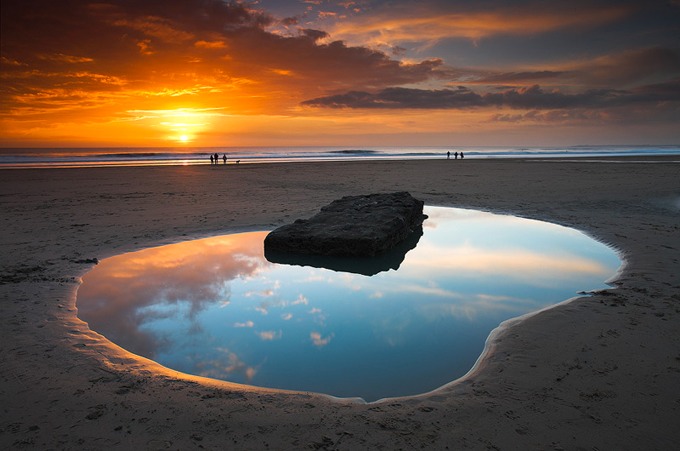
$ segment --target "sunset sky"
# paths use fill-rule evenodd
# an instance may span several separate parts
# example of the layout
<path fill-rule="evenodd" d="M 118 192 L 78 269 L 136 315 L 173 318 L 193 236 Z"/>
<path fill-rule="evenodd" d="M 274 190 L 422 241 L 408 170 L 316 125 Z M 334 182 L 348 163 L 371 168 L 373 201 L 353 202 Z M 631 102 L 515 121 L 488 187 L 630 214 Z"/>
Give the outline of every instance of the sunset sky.
<path fill-rule="evenodd" d="M 1 10 L 0 101 L 0 147 L 175 146 L 377 146 L 645 144 L 680 144 L 680 0 L 591 1 L 317 0 L 218 1 L 214 0 L 3 0 Z"/>

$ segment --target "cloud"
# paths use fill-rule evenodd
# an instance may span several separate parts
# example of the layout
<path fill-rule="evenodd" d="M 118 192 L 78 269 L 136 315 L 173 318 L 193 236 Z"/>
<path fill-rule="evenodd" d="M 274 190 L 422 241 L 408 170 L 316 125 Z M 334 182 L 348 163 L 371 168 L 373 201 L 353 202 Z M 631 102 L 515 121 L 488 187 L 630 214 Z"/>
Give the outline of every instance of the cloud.
<path fill-rule="evenodd" d="M 512 71 L 502 71 L 490 69 L 453 69 L 448 72 L 460 83 L 479 85 L 530 85 L 536 83 L 547 83 L 557 86 L 577 86 L 595 88 L 628 89 L 641 85 L 664 81 L 680 76 L 680 52 L 676 49 L 661 47 L 650 47 L 626 50 L 579 60 L 570 60 L 548 64 L 543 67 L 520 68 Z"/>
<path fill-rule="evenodd" d="M 216 348 L 217 354 L 216 358 L 209 360 L 200 360 L 195 362 L 195 366 L 199 375 L 204 377 L 208 377 L 218 379 L 232 379 L 236 376 L 240 376 L 247 381 L 252 381 L 253 377 L 257 374 L 257 369 L 244 362 L 236 353 L 224 348 Z"/>
<path fill-rule="evenodd" d="M 239 328 L 250 328 L 254 327 L 254 322 L 249 320 L 244 322 L 238 323 L 240 322 L 234 323 L 234 327 Z"/>
<path fill-rule="evenodd" d="M 83 277 L 83 283 L 78 291 L 78 315 L 94 330 L 108 337 L 124 348 L 146 357 L 152 358 L 167 345 L 164 337 L 160 337 L 149 330 L 148 324 L 160 318 L 178 317 L 188 322 L 196 332 L 196 315 L 212 306 L 230 300 L 229 281 L 240 276 L 256 273 L 263 263 L 238 257 L 245 255 L 256 256 L 265 233 L 247 235 L 237 235 L 185 242 L 157 248 L 152 248 L 105 259 Z"/>
<path fill-rule="evenodd" d="M 297 36 L 282 36 L 267 32 L 263 27 L 272 21 L 266 14 L 249 9 L 238 3 L 207 0 L 197 4 L 181 0 L 117 3 L 102 7 L 93 7 L 83 0 L 70 2 L 65 10 L 56 11 L 51 2 L 27 1 L 25 9 L 14 5 L 3 15 L 10 28 L 3 36 L 3 57 L 20 62 L 26 62 L 42 71 L 51 63 L 43 55 L 74 55 L 94 62 L 96 67 L 137 82 L 158 82 L 153 77 L 157 72 L 165 73 L 164 82 L 189 77 L 207 79 L 218 74 L 219 78 L 244 77 L 269 83 L 274 70 L 297 74 L 296 79 L 287 81 L 308 87 L 310 81 L 347 85 L 383 86 L 427 80 L 442 64 L 441 59 L 429 59 L 421 62 L 401 63 L 380 52 L 360 46 L 349 46 L 340 41 L 328 41 L 328 32 L 303 28 Z M 193 61 L 195 66 L 189 72 L 185 66 L 188 61 Z M 35 52 L 39 49 L 43 57 L 40 65 Z M 45 26 L 49 32 L 42 33 L 39 26 Z M 35 9 L 44 10 L 44 15 L 34 13 Z"/>
<path fill-rule="evenodd" d="M 617 53 L 601 56 L 580 64 L 575 64 L 572 70 L 579 74 L 579 78 L 584 82 L 591 84 L 610 86 L 635 85 L 663 80 L 680 75 L 680 50 L 660 47 L 632 49 Z"/>
<path fill-rule="evenodd" d="M 597 260 L 589 257 L 555 251 L 551 253 L 525 250 L 510 247 L 505 249 L 496 247 L 485 248 L 466 243 L 447 246 L 435 246 L 426 244 L 419 250 L 420 254 L 411 257 L 411 263 L 419 268 L 418 275 L 431 274 L 433 278 L 438 274 L 444 274 L 447 268 L 455 267 L 458 275 L 470 277 L 488 277 L 492 279 L 513 279 L 536 286 L 554 286 L 555 282 L 574 280 L 583 276 L 608 277 L 611 269 Z M 439 289 L 435 286 L 422 286 L 405 284 L 391 287 L 391 291 L 408 292 L 422 292 L 434 296 L 457 298 L 459 293 Z M 537 224 L 539 228 L 544 226 Z"/>
<path fill-rule="evenodd" d="M 280 339 L 282 336 L 282 331 L 278 330 L 280 331 L 265 331 L 257 332 L 257 334 L 260 338 L 261 340 L 266 341 L 272 341 Z"/>
<path fill-rule="evenodd" d="M 45 55 L 38 55 L 38 57 L 42 59 L 73 64 L 78 63 L 86 63 L 95 61 L 92 58 L 75 56 L 71 55 L 67 55 L 60 53 Z"/>
<path fill-rule="evenodd" d="M 600 124 L 607 121 L 609 115 L 597 110 L 560 110 L 542 111 L 532 110 L 525 113 L 502 113 L 491 115 L 491 122 L 523 123 L 567 123 Z"/>
<path fill-rule="evenodd" d="M 226 47 L 226 43 L 222 40 L 210 41 L 199 40 L 194 43 L 194 46 L 199 48 L 214 49 L 223 49 Z"/>
<path fill-rule="evenodd" d="M 329 38 L 329 34 L 327 32 L 318 30 L 310 29 L 302 29 L 301 32 L 303 35 L 315 41 L 319 41 L 323 39 Z"/>
<path fill-rule="evenodd" d="M 303 101 L 302 105 L 306 106 L 336 108 L 369 108 L 388 109 L 411 108 L 425 109 L 450 108 L 466 108 L 478 106 L 483 106 L 483 97 L 464 87 L 460 87 L 454 90 L 450 89 L 428 90 L 411 88 L 392 87 L 373 93 L 363 91 L 351 91 L 347 93 L 329 96 Z"/>
<path fill-rule="evenodd" d="M 303 294 L 299 294 L 297 299 L 290 304 L 293 305 L 308 305 L 309 301 L 308 300 Z"/>
<path fill-rule="evenodd" d="M 272 69 L 285 70 L 298 74 L 296 78 L 290 80 L 292 86 L 302 90 L 309 90 L 311 86 L 320 84 L 330 89 L 354 86 L 383 87 L 396 84 L 421 82 L 440 75 L 444 62 L 436 57 L 417 62 L 403 62 L 392 59 L 384 53 L 361 46 L 349 46 L 341 41 L 320 41 L 320 35 L 308 31 L 298 36 L 284 37 L 259 31 L 252 30 L 248 33 L 232 37 L 231 55 L 236 67 L 231 68 L 237 76 L 246 76 L 267 79 Z M 257 60 L 253 60 L 253 51 L 257 51 Z"/>
<path fill-rule="evenodd" d="M 254 309 L 263 315 L 267 315 L 269 313 L 267 304 L 264 303 L 259 306 L 256 306 Z"/>
<path fill-rule="evenodd" d="M 328 345 L 334 336 L 334 334 L 332 334 L 326 337 L 322 337 L 322 335 L 318 332 L 311 332 L 310 335 L 310 339 L 311 339 L 314 346 L 321 347 Z"/>
<path fill-rule="evenodd" d="M 538 84 L 529 87 L 508 89 L 499 93 L 487 93 L 482 96 L 485 105 L 494 106 L 506 106 L 511 108 L 522 109 L 536 108 L 541 109 L 580 108 L 587 107 L 599 107 L 610 106 L 620 101 L 625 92 L 607 89 L 588 90 L 582 93 L 568 94 L 557 90 L 545 91 Z"/>
<path fill-rule="evenodd" d="M 303 106 L 330 108 L 397 109 L 465 109 L 481 107 L 507 107 L 513 109 L 552 109 L 617 107 L 632 104 L 660 102 L 679 102 L 677 81 L 641 87 L 630 91 L 607 89 L 591 89 L 578 93 L 567 93 L 556 90 L 547 91 L 536 85 L 526 87 L 506 89 L 498 92 L 479 93 L 462 86 L 455 89 L 439 89 L 431 90 L 395 87 L 383 89 L 377 92 L 353 91 L 347 93 L 316 98 L 302 102 Z"/>
<path fill-rule="evenodd" d="M 253 291 L 247 291 L 247 292 L 243 294 L 247 297 L 254 297 L 254 296 L 267 298 L 268 297 L 272 297 L 275 293 L 276 292 L 272 289 L 263 289 L 265 290 Z"/>
<path fill-rule="evenodd" d="M 167 19 L 152 16 L 148 17 L 116 20 L 112 22 L 113 26 L 131 29 L 139 32 L 145 36 L 151 37 L 167 43 L 182 43 L 196 38 L 193 34 L 182 30 L 175 27 L 174 24 Z"/>
<path fill-rule="evenodd" d="M 570 76 L 571 72 L 565 71 L 543 70 L 538 70 L 534 71 L 518 71 L 493 73 L 485 75 L 481 75 L 472 79 L 467 78 L 469 82 L 477 84 L 497 85 L 518 84 L 524 84 L 539 81 L 561 79 Z"/>
<path fill-rule="evenodd" d="M 468 294 L 462 297 L 456 302 L 440 302 L 433 300 L 424 303 L 418 307 L 419 313 L 425 317 L 428 321 L 437 321 L 447 316 L 462 319 L 473 320 L 482 315 L 493 313 L 503 312 L 507 315 L 518 314 L 538 308 L 534 300 L 503 296 L 490 295 L 482 293 Z"/>
<path fill-rule="evenodd" d="M 349 22 L 339 22 L 331 31 L 332 35 L 351 41 L 371 42 L 375 44 L 392 45 L 405 42 L 434 42 L 451 38 L 463 38 L 475 41 L 493 36 L 512 35 L 531 35 L 566 29 L 584 30 L 617 21 L 631 14 L 636 9 L 631 4 L 575 2 L 564 4 L 552 2 L 534 2 L 530 1 L 518 2 L 447 2 L 425 1 L 416 5 L 409 3 L 395 4 L 391 3 Z"/>
<path fill-rule="evenodd" d="M 160 89 L 196 95 L 195 104 L 223 106 L 228 94 L 230 109 L 238 108 L 245 113 L 268 112 L 289 107 L 291 95 L 300 98 L 311 93 L 323 94 L 322 89 L 378 89 L 393 85 L 422 82 L 441 75 L 443 63 L 442 59 L 430 58 L 420 61 L 403 62 L 364 46 L 351 46 L 337 40 L 331 41 L 328 32 L 307 28 L 295 35 L 282 36 L 265 30 L 273 19 L 266 13 L 252 9 L 241 3 L 212 0 L 193 2 L 182 0 L 98 3 L 80 0 L 61 3 L 48 0 L 26 0 L 2 5 L 2 48 L 0 106 L 3 116 L 19 117 L 32 113 L 45 114 L 39 118 L 33 115 L 32 120 L 63 122 L 66 115 L 49 114 L 55 108 L 70 109 L 75 117 L 83 108 L 97 107 L 99 111 L 90 111 L 87 120 L 108 120 L 118 108 L 149 108 L 145 93 Z M 75 65 L 86 65 L 88 73 L 119 81 L 114 84 L 101 83 L 104 78 L 81 76 L 69 68 Z"/>

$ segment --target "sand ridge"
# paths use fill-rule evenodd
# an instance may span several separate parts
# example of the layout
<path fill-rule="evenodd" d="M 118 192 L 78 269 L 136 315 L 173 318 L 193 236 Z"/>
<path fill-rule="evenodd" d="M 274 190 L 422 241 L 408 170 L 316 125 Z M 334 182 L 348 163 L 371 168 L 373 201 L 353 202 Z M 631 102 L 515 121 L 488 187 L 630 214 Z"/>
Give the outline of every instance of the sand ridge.
<path fill-rule="evenodd" d="M 344 162 L 174 167 L 6 170 L 0 173 L 0 223 L 2 227 L 0 262 L 0 444 L 3 449 L 401 449 L 427 448 L 512 449 L 670 449 L 679 441 L 680 377 L 680 164 L 671 158 L 637 158 L 633 161 L 619 158 L 617 162 L 504 160 Z M 545 220 L 580 229 L 621 251 L 627 263 L 609 288 L 518 321 L 492 337 L 486 359 L 464 380 L 425 395 L 366 404 L 307 393 L 278 392 L 183 376 L 121 350 L 88 328 L 75 314 L 79 279 L 93 264 L 93 260 L 160 244 L 238 231 L 270 229 L 299 217 L 309 217 L 321 206 L 341 196 L 406 190 L 429 205 L 475 208 Z"/>

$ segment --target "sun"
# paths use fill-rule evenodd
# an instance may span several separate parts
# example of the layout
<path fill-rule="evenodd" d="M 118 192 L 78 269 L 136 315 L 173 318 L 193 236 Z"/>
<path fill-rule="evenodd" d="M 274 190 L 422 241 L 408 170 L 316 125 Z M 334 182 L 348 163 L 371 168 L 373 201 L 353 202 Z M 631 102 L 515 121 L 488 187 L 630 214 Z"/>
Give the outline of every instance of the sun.
<path fill-rule="evenodd" d="M 176 144 L 190 144 L 200 140 L 201 135 L 205 130 L 210 128 L 213 119 L 223 115 L 221 112 L 212 111 L 220 108 L 204 109 L 179 108 L 168 110 L 163 109 L 157 110 L 133 110 L 132 112 L 143 117 L 149 121 L 149 126 L 161 130 L 165 130 L 164 139 L 174 142 Z"/>

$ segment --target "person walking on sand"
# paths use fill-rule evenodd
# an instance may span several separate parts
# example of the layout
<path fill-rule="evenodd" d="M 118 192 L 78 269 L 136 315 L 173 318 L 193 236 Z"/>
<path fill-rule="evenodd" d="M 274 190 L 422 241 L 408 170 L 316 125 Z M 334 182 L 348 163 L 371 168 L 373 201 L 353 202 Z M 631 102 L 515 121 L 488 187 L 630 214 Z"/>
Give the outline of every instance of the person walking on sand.
<path fill-rule="evenodd" d="M 456 159 L 457 161 L 458 157 L 458 153 L 457 150 L 454 154 L 454 159 Z"/>
<path fill-rule="evenodd" d="M 225 153 L 223 156 L 223 164 L 226 165 L 227 163 L 227 157 Z"/>
<path fill-rule="evenodd" d="M 447 160 L 450 159 L 450 151 L 447 151 Z"/>
<path fill-rule="evenodd" d="M 210 164 L 213 165 L 214 163 L 214 159 L 212 153 L 210 156 Z"/>
<path fill-rule="evenodd" d="M 464 159 L 464 152 L 463 154 L 462 150 L 460 154 L 461 160 Z"/>

